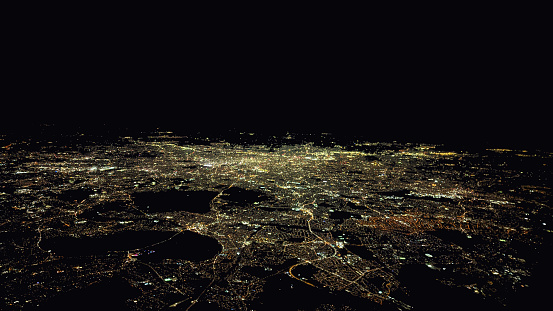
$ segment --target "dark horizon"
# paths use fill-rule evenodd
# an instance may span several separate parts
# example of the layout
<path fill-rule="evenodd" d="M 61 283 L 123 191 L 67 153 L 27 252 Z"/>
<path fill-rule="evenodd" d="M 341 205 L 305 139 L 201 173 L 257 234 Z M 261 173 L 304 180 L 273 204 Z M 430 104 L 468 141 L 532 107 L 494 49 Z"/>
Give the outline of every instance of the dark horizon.
<path fill-rule="evenodd" d="M 115 136 L 135 135 L 141 132 L 158 131 L 171 131 L 177 134 L 196 135 L 194 134 L 224 136 L 226 132 L 252 132 L 270 135 L 282 135 L 286 133 L 329 133 L 341 137 L 357 137 L 366 141 L 432 143 L 467 148 L 503 148 L 551 150 L 551 144 L 547 141 L 543 115 L 534 120 L 524 121 L 515 121 L 513 115 L 487 120 L 491 115 L 482 115 L 478 117 L 470 117 L 465 115 L 447 116 L 437 116 L 418 114 L 395 114 L 391 111 L 381 111 L 372 116 L 359 115 L 357 111 L 351 115 L 335 113 L 334 115 L 309 115 L 308 113 L 291 115 L 274 113 L 269 116 L 256 114 L 242 115 L 231 113 L 204 114 L 200 112 L 192 113 L 190 117 L 181 117 L 177 115 L 162 115 L 158 112 L 138 114 L 122 114 L 118 113 L 107 116 L 91 114 L 84 118 L 43 114 L 43 118 L 23 120 L 16 118 L 3 124 L 0 128 L 2 134 L 37 137 L 43 133 L 47 135 L 77 132 Z"/>
<path fill-rule="evenodd" d="M 371 140 L 443 143 L 547 149 L 552 147 L 547 138 L 549 118 L 544 106 L 544 82 L 541 78 L 539 64 L 520 57 L 514 62 L 504 63 L 515 50 L 498 56 L 484 55 L 467 56 L 460 51 L 440 56 L 420 53 L 405 59 L 396 54 L 384 55 L 379 62 L 357 55 L 351 59 L 336 58 L 331 62 L 323 62 L 322 55 L 310 59 L 304 58 L 276 59 L 270 62 L 266 59 L 237 57 L 235 61 L 243 59 L 244 63 L 213 59 L 179 70 L 179 64 L 168 63 L 155 68 L 137 66 L 132 60 L 113 59 L 88 63 L 76 59 L 74 68 L 68 59 L 54 66 L 47 62 L 29 65 L 32 75 L 21 77 L 15 76 L 12 91 L 17 94 L 5 108 L 0 130 L 33 134 L 39 124 L 56 124 L 69 130 L 80 128 L 90 131 L 115 131 L 127 128 L 136 131 L 156 129 L 191 132 L 198 131 L 219 133 L 231 129 L 264 132 L 328 132 L 366 137 Z"/>
<path fill-rule="evenodd" d="M 256 74 L 251 67 L 206 77 L 206 73 L 199 69 L 183 78 L 165 71 L 146 71 L 134 76 L 133 71 L 125 72 L 122 76 L 109 74 L 98 69 L 78 68 L 82 72 L 70 74 L 56 71 L 53 75 L 38 76 L 13 89 L 19 95 L 6 105 L 0 127 L 0 131 L 34 133 L 40 124 L 56 124 L 70 131 L 79 127 L 88 131 L 118 130 L 128 128 L 135 131 L 156 129 L 191 132 L 197 131 L 218 133 L 231 129 L 264 132 L 326 132 L 367 137 L 372 140 L 515 146 L 523 148 L 552 149 L 547 138 L 549 119 L 544 103 L 543 82 L 531 71 L 487 66 L 483 61 L 462 69 L 463 64 L 449 65 L 438 70 L 438 61 L 426 68 L 405 69 L 399 64 L 401 71 L 395 76 L 393 70 L 382 65 L 367 79 L 360 69 L 342 69 L 316 68 L 306 73 L 306 69 L 294 71 L 301 64 L 297 61 L 282 68 L 264 68 L 265 72 Z"/>
<path fill-rule="evenodd" d="M 166 130 L 219 132 L 235 128 L 247 131 L 271 132 L 275 131 L 322 132 L 364 136 L 374 140 L 517 146 L 552 149 L 548 137 L 550 119 L 547 110 L 547 46 L 538 27 L 529 28 L 521 23 L 499 23 L 500 29 L 487 24 L 470 25 L 464 21 L 450 25 L 416 23 L 397 28 L 386 26 L 375 32 L 331 31 L 298 32 L 296 28 L 258 33 L 255 28 L 240 37 L 222 30 L 194 32 L 191 38 L 181 40 L 155 32 L 117 33 L 111 29 L 87 29 L 82 33 L 65 25 L 55 31 L 48 31 L 48 27 L 33 28 L 22 43 L 11 45 L 14 65 L 5 88 L 11 93 L 3 105 L 0 131 L 34 133 L 40 124 L 56 124 L 70 131 L 78 127 L 93 131 L 117 130 L 127 128 L 137 131 L 161 128 Z M 99 31 L 103 36 L 88 36 Z"/>

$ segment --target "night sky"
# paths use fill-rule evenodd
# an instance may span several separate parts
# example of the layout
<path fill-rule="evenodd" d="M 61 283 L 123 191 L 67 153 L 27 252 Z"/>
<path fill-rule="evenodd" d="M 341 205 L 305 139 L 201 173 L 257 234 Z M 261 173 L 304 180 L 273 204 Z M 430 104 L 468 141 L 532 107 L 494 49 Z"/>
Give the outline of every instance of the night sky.
<path fill-rule="evenodd" d="M 207 30 L 175 37 L 170 34 L 139 32 L 127 32 L 123 29 L 105 31 L 99 34 L 95 28 L 71 30 L 61 24 L 61 34 L 36 28 L 26 30 L 30 36 L 14 47 L 13 69 L 8 87 L 14 94 L 2 123 L 3 131 L 32 132 L 38 124 L 51 123 L 71 130 L 77 127 L 90 130 L 129 128 L 138 130 L 156 128 L 190 131 L 219 131 L 234 128 L 261 132 L 284 131 L 334 132 L 343 135 L 362 135 L 371 140 L 391 140 L 511 145 L 546 148 L 547 113 L 545 109 L 544 53 L 542 39 L 516 30 L 516 26 L 500 29 L 495 26 L 468 29 L 464 26 L 446 28 L 430 24 L 420 27 L 385 27 L 378 30 L 349 32 L 307 28 L 281 32 L 277 29 L 264 31 L 245 26 L 249 31 L 239 35 L 223 29 Z"/>

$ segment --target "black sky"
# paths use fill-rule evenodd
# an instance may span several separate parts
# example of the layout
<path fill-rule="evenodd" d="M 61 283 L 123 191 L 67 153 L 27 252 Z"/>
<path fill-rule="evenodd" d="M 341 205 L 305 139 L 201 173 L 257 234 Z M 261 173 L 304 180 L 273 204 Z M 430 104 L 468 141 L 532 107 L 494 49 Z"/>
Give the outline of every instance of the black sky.
<path fill-rule="evenodd" d="M 547 116 L 544 94 L 543 42 L 530 35 L 514 31 L 515 27 L 500 29 L 494 26 L 481 28 L 445 27 L 430 24 L 420 27 L 382 27 L 378 30 L 332 32 L 328 29 L 301 28 L 284 30 L 275 29 L 257 30 L 253 26 L 237 32 L 221 29 L 186 32 L 181 35 L 112 29 L 108 31 L 85 27 L 74 30 L 61 25 L 57 32 L 28 29 L 25 43 L 14 48 L 13 70 L 8 87 L 13 93 L 2 129 L 14 131 L 28 130 L 42 123 L 56 123 L 69 129 L 77 127 L 90 129 L 145 128 L 216 131 L 234 128 L 255 131 L 319 131 L 340 133 L 344 135 L 363 135 L 375 140 L 399 140 L 466 143 L 470 142 L 546 146 Z"/>

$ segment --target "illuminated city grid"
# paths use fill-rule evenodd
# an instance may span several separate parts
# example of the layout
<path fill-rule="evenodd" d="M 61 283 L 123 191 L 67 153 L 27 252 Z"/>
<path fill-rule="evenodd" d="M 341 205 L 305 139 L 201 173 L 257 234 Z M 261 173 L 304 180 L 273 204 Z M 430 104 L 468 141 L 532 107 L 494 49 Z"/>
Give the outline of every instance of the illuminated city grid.
<path fill-rule="evenodd" d="M 503 164 L 492 162 L 495 156 L 538 161 L 545 171 L 550 171 L 552 153 L 504 149 L 484 150 L 482 154 L 447 150 L 428 144 L 375 143 L 357 140 L 346 146 L 336 144 L 324 147 L 312 142 L 282 144 L 278 146 L 233 144 L 219 139 L 200 144 L 182 143 L 182 137 L 166 131 L 142 138 L 122 137 L 117 144 L 100 144 L 83 147 L 43 145 L 33 149 L 28 141 L 4 141 L 0 158 L 0 202 L 4 211 L 0 220 L 0 262 L 3 308 L 16 309 L 44 304 L 53 297 L 92 286 L 117 275 L 139 292 L 123 302 L 128 308 L 138 310 L 161 309 L 200 310 L 207 305 L 224 310 L 249 310 L 261 296 L 269 279 L 281 275 L 300 286 L 315 288 L 329 294 L 340 293 L 366 301 L 368 305 L 409 311 L 409 288 L 401 282 L 401 267 L 417 264 L 438 275 L 439 283 L 506 306 L 512 293 L 526 286 L 532 268 L 516 245 L 531 249 L 540 247 L 543 234 L 551 233 L 549 206 L 550 188 L 531 183 L 509 188 L 510 182 L 536 173 L 512 168 L 501 169 Z M 51 249 L 52 241 L 62 238 L 84 239 L 138 231 L 160 231 L 168 234 L 158 241 L 136 241 L 129 246 L 103 252 L 72 255 L 71 251 Z M 157 260 L 147 260 L 157 248 L 190 231 L 215 240 L 221 246 L 205 259 L 161 258 Z M 207 212 L 198 211 L 174 202 L 167 210 L 152 211 L 134 201 L 142 194 L 172 192 L 204 193 Z M 201 252 L 197 245 L 185 252 Z M 448 239 L 446 234 L 454 234 L 455 240 Z M 240 133 L 246 137 L 256 133 Z M 332 310 L 332 305 L 320 309 Z"/>

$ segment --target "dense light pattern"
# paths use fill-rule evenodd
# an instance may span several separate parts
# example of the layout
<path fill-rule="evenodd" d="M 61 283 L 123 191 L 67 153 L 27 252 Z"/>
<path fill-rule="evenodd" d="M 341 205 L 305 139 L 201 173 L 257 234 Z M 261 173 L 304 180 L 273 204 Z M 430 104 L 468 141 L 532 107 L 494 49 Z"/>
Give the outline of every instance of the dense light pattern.
<path fill-rule="evenodd" d="M 374 308 L 411 309 L 411 280 L 404 281 L 407 267 L 425 267 L 440 286 L 462 290 L 465 295 L 501 306 L 510 304 L 509 295 L 526 286 L 534 264 L 531 257 L 543 243 L 543 236 L 551 234 L 550 189 L 545 182 L 550 178 L 551 153 L 504 149 L 484 150 L 480 153 L 444 150 L 435 145 L 355 142 L 347 146 L 323 147 L 313 143 L 274 146 L 230 144 L 224 141 L 212 141 L 206 144 L 183 144 L 172 133 L 158 133 L 145 139 L 121 138 L 117 144 L 100 144 L 83 149 L 46 145 L 37 150 L 27 149 L 25 141 L 6 143 L 1 154 L 0 200 L 3 211 L 1 221 L 0 265 L 3 304 L 14 309 L 45 304 L 53 297 L 120 280 L 122 305 L 137 310 L 166 308 L 199 310 L 204 308 L 239 310 L 267 308 L 264 293 L 270 291 L 270 283 L 288 282 L 288 291 L 304 291 L 338 299 L 323 300 L 317 308 L 329 310 L 349 304 L 343 297 Z M 199 238 L 207 239 L 199 243 L 191 241 Z"/>

